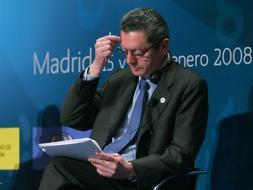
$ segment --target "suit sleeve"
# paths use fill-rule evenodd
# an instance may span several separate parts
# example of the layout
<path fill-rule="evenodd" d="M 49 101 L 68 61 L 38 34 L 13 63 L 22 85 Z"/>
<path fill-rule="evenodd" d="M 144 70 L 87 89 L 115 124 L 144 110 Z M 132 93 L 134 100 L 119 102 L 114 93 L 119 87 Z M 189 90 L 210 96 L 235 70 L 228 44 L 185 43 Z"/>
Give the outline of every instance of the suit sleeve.
<path fill-rule="evenodd" d="M 73 128 L 75 128 L 81 130 L 87 130 L 91 128 L 95 119 L 96 114 L 99 108 L 100 100 L 100 96 L 96 91 L 97 86 L 98 82 L 98 79 L 93 80 L 89 81 L 84 81 L 79 76 L 75 83 L 70 89 L 65 98 L 62 109 L 61 110 L 61 119 L 62 123 Z"/>

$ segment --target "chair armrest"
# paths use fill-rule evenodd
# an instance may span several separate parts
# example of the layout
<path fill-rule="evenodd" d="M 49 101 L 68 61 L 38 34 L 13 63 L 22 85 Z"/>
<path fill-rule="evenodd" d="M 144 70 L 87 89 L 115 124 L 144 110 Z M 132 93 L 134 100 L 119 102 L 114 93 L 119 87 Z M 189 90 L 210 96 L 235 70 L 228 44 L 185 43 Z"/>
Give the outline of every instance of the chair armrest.
<path fill-rule="evenodd" d="M 194 169 L 196 170 L 193 170 L 181 175 L 173 175 L 168 177 L 163 180 L 157 185 L 152 189 L 155 190 L 160 190 L 164 184 L 167 184 L 173 181 L 177 180 L 177 178 L 180 178 L 190 176 L 188 177 L 192 176 L 196 176 L 198 175 L 207 173 L 207 171 L 198 169 Z"/>

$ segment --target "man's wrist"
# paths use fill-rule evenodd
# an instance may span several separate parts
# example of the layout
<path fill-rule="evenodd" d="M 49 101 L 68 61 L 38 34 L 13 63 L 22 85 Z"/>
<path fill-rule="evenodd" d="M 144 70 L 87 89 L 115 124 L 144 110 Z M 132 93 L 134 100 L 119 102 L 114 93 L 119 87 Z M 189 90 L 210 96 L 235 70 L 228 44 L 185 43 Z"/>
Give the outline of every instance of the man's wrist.
<path fill-rule="evenodd" d="M 98 78 L 97 76 L 93 76 L 89 74 L 89 67 L 87 67 L 81 76 L 82 76 L 83 80 L 86 81 L 91 81 Z"/>
<path fill-rule="evenodd" d="M 129 162 L 129 167 L 128 178 L 131 179 L 136 177 L 136 176 L 132 162 Z"/>
<path fill-rule="evenodd" d="M 98 66 L 94 61 L 90 66 L 88 72 L 88 74 L 94 77 L 99 77 L 103 68 L 102 69 L 100 65 Z"/>

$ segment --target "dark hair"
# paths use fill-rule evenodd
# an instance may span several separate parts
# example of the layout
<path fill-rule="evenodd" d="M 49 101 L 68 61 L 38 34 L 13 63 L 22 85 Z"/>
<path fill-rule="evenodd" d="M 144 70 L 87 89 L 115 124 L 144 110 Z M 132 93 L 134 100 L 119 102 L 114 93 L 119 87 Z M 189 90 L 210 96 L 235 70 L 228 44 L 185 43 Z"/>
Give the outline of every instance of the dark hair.
<path fill-rule="evenodd" d="M 148 42 L 158 45 L 160 45 L 161 41 L 166 37 L 169 37 L 169 30 L 166 22 L 162 16 L 156 11 L 154 9 L 148 8 L 138 8 L 128 12 L 123 18 L 121 22 L 121 31 L 128 33 L 128 32 L 135 31 L 144 31 Z"/>

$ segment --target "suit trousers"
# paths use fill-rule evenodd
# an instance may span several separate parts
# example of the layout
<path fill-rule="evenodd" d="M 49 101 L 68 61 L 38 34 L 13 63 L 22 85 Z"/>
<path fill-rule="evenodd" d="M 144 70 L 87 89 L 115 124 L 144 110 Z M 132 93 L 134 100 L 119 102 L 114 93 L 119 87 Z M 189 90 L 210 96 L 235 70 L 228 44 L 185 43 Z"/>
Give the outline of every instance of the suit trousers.
<path fill-rule="evenodd" d="M 63 157 L 56 157 L 51 159 L 49 163 L 45 169 L 40 185 L 39 190 L 98 190 L 136 190 L 137 186 L 136 182 L 131 182 L 126 179 L 113 179 L 104 177 L 100 175 L 96 172 L 96 168 L 89 163 L 89 162 L 77 160 L 72 159 Z"/>

